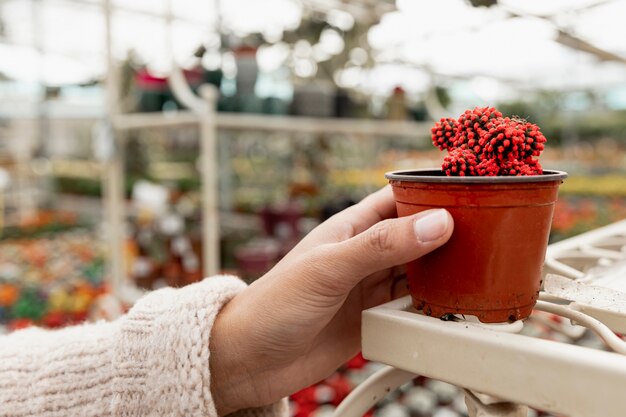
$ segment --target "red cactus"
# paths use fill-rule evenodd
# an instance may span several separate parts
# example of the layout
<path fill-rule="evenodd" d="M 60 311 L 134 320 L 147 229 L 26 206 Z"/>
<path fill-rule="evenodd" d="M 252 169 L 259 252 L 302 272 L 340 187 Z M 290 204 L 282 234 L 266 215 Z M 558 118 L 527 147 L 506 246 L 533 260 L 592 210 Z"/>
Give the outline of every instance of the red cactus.
<path fill-rule="evenodd" d="M 535 156 L 539 156 L 544 147 L 546 139 L 537 126 L 520 119 L 511 119 L 507 117 L 495 119 L 488 123 L 482 133 L 475 151 L 481 154 L 482 158 L 497 159 L 503 161 L 515 159 L 522 160 Z"/>
<path fill-rule="evenodd" d="M 485 159 L 478 164 L 476 168 L 476 172 L 478 176 L 495 176 L 500 175 L 500 167 L 496 161 L 491 159 Z"/>
<path fill-rule="evenodd" d="M 457 148 L 451 150 L 444 160 L 442 167 L 442 171 L 446 173 L 449 176 L 473 176 L 477 175 L 476 169 L 477 165 L 477 160 L 476 156 L 471 150 Z"/>
<path fill-rule="evenodd" d="M 547 141 L 546 137 L 542 134 L 538 126 L 524 120 L 525 121 L 520 121 L 524 124 L 526 140 L 524 152 L 532 152 L 532 156 L 539 157 L 541 153 L 544 149 Z"/>
<path fill-rule="evenodd" d="M 458 119 L 458 133 L 453 140 L 453 148 L 474 149 L 477 145 L 483 131 L 484 131 L 487 124 L 494 119 L 501 118 L 503 114 L 492 107 L 485 107 L 481 108 L 477 107 L 472 110 L 466 110 Z"/>
<path fill-rule="evenodd" d="M 537 160 L 529 159 L 525 161 L 521 161 L 514 159 L 504 161 L 500 161 L 495 159 L 484 159 L 476 166 L 476 172 L 478 176 L 496 176 L 500 175 L 505 176 L 519 176 L 540 175 L 543 171 L 540 164 Z"/>
<path fill-rule="evenodd" d="M 438 122 L 436 122 L 434 127 L 431 129 L 432 139 L 433 144 L 441 150 L 445 150 L 448 149 L 453 139 L 457 134 L 458 129 L 456 120 L 452 118 L 443 118 Z"/>
<path fill-rule="evenodd" d="M 449 176 L 487 176 L 508 175 L 512 176 L 527 175 L 539 175 L 543 172 L 540 163 L 533 157 L 538 157 L 543 150 L 546 139 L 536 125 L 519 118 L 503 118 L 501 113 L 492 107 L 476 108 L 462 114 L 457 120 L 450 118 L 441 119 L 431 130 L 433 144 L 441 150 L 447 150 L 448 154 L 444 159 L 441 170 Z"/>
<path fill-rule="evenodd" d="M 530 158 L 524 161 L 520 161 L 516 160 L 508 161 L 503 167 L 500 175 L 525 176 L 536 175 L 540 175 L 544 172 L 538 160 Z"/>

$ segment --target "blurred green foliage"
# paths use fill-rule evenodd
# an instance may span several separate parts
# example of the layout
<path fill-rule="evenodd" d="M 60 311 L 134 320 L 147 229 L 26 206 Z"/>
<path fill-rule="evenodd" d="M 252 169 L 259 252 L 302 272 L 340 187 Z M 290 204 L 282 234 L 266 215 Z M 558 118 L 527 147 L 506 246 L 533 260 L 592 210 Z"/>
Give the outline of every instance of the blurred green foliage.
<path fill-rule="evenodd" d="M 592 92 L 581 92 L 581 98 L 598 110 L 588 111 L 562 110 L 567 107 L 567 96 L 558 92 L 543 92 L 538 94 L 533 101 L 518 101 L 501 103 L 496 107 L 506 116 L 518 116 L 541 126 L 541 130 L 548 139 L 548 145 L 557 145 L 579 141 L 593 141 L 604 138 L 609 138 L 626 145 L 626 110 L 605 110 L 598 103 L 598 96 Z"/>

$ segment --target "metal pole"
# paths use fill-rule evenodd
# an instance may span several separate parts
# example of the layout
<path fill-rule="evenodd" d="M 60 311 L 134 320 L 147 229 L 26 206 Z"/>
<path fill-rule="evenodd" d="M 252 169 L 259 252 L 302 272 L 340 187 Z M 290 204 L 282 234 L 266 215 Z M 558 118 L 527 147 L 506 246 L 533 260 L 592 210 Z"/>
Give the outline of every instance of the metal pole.
<path fill-rule="evenodd" d="M 12 140 L 23 141 L 14 148 L 18 151 L 15 155 L 17 160 L 16 174 L 17 210 L 19 222 L 31 221 L 38 211 L 31 167 L 34 152 L 38 144 L 42 143 L 46 114 L 46 97 L 45 93 L 44 68 L 45 61 L 43 57 L 43 38 L 41 33 L 42 21 L 40 8 L 42 5 L 40 0 L 32 0 L 31 5 L 31 12 L 30 16 L 34 31 L 33 45 L 36 52 L 37 74 L 39 91 L 39 95 L 36 106 L 36 116 L 33 130 L 24 129 L 30 123 L 26 122 L 22 126 L 18 123 L 18 133 Z M 19 129 L 23 129 L 25 133 L 24 137 L 20 137 Z"/>
<path fill-rule="evenodd" d="M 200 86 L 199 91 L 200 98 L 192 91 L 182 71 L 171 55 L 172 67 L 168 82 L 175 97 L 193 112 L 199 116 L 200 124 L 200 167 L 202 182 L 201 188 L 202 206 L 202 251 L 204 275 L 209 276 L 217 274 L 220 268 L 220 237 L 218 195 L 218 166 L 216 108 L 218 93 L 215 87 L 207 84 Z M 171 24 L 173 17 L 171 11 L 171 2 L 167 1 L 167 11 L 168 33 L 172 31 Z M 170 38 L 170 52 L 174 49 Z"/>
<path fill-rule="evenodd" d="M 109 129 L 112 145 L 112 152 L 104 163 L 104 168 L 102 176 L 102 185 L 105 213 L 105 221 L 107 225 L 106 235 L 108 241 L 110 262 L 108 275 L 112 294 L 119 298 L 126 279 L 126 269 L 124 252 L 125 244 L 124 217 L 124 180 L 122 146 L 112 129 Z M 112 49 L 112 7 L 111 0 L 104 0 L 103 5 L 104 17 L 105 15 L 107 72 L 105 84 L 106 90 L 106 111 L 105 124 L 109 125 L 114 116 L 119 113 L 117 95 L 117 81 L 115 65 Z"/>
<path fill-rule="evenodd" d="M 216 103 L 218 95 L 217 89 L 211 85 L 203 85 L 200 89 L 200 95 L 206 101 L 205 111 L 200 120 L 200 155 L 202 184 L 202 205 L 203 209 L 202 226 L 204 274 L 210 276 L 218 274 L 220 266 L 220 231 L 218 197 L 218 149 L 216 117 Z"/>
<path fill-rule="evenodd" d="M 389 366 L 387 366 L 371 376 L 365 381 L 356 387 L 342 402 L 333 413 L 333 417 L 358 417 L 362 416 L 377 403 L 390 393 L 405 383 L 409 382 L 417 376 L 416 374 Z"/>

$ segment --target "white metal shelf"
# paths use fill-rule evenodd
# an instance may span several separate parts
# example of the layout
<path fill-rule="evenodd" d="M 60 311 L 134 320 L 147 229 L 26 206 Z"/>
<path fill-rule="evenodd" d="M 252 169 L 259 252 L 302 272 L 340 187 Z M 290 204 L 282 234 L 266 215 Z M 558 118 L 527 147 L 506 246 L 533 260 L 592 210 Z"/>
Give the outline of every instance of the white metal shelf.
<path fill-rule="evenodd" d="M 428 136 L 430 132 L 430 123 L 422 122 L 355 119 L 323 118 L 317 118 L 297 116 L 278 116 L 221 112 L 217 114 L 215 122 L 218 129 L 236 129 L 309 133 L 339 133 L 357 135 L 393 137 L 394 136 L 411 137 Z M 170 113 L 140 113 L 120 115 L 113 118 L 113 123 L 116 128 L 123 130 L 156 127 L 170 127 L 200 123 L 201 117 L 191 111 L 181 111 Z"/>
<path fill-rule="evenodd" d="M 622 394 L 626 381 L 626 356 L 618 354 L 515 334 L 501 332 L 489 327 L 463 322 L 446 322 L 419 314 L 412 309 L 410 298 L 406 297 L 364 312 L 362 340 L 364 357 L 407 371 L 444 381 L 511 401 L 574 417 L 622 417 L 626 406 L 626 397 Z"/>
<path fill-rule="evenodd" d="M 626 276 L 621 279 L 617 278 L 607 282 L 606 275 L 619 273 L 616 267 L 626 263 L 626 219 L 548 246 L 544 268 L 546 274 L 555 273 L 571 279 L 555 281 L 546 276 L 543 299 L 570 303 L 570 307 L 598 319 L 616 331 L 626 333 Z"/>

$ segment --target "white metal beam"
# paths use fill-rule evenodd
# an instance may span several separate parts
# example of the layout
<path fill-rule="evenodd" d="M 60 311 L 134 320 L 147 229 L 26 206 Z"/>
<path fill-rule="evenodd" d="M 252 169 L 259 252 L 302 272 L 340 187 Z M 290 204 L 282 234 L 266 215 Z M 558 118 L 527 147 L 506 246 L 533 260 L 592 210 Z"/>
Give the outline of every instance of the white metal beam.
<path fill-rule="evenodd" d="M 463 322 L 445 322 L 438 319 L 417 314 L 411 310 L 409 296 L 368 310 L 363 313 L 362 330 L 363 355 L 368 359 L 381 362 L 411 372 L 444 381 L 511 401 L 572 417 L 622 417 L 626 408 L 626 398 L 623 394 L 623 389 L 626 384 L 626 357 L 622 355 L 520 335 L 504 333 Z"/>
<path fill-rule="evenodd" d="M 340 133 L 338 134 L 391 137 L 409 137 L 430 136 L 431 122 L 422 122 L 351 119 L 318 118 L 293 116 L 276 116 L 230 113 L 220 113 L 216 115 L 215 123 L 218 129 L 276 131 L 306 133 Z M 159 127 L 188 125 L 200 123 L 200 119 L 195 113 L 188 111 L 183 111 L 170 114 L 156 113 L 139 113 L 116 116 L 113 122 L 116 129 L 124 130 Z"/>

